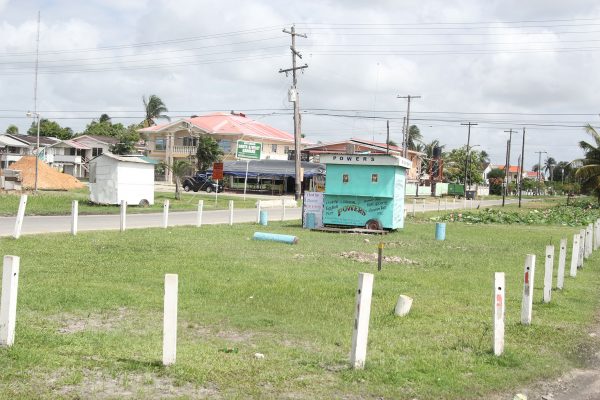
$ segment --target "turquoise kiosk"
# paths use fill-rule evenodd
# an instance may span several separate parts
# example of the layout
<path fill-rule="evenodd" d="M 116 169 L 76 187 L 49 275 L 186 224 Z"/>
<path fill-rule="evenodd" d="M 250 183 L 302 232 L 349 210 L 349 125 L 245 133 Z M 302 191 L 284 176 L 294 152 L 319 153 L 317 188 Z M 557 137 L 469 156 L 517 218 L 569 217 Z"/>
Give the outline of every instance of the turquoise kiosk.
<path fill-rule="evenodd" d="M 396 229 L 403 228 L 404 220 L 404 203 L 406 172 L 411 166 L 411 162 L 405 158 L 389 155 L 331 154 L 322 154 L 319 161 L 326 165 L 326 177 L 323 210 L 323 224 L 328 225 L 362 227 L 369 229 Z"/>

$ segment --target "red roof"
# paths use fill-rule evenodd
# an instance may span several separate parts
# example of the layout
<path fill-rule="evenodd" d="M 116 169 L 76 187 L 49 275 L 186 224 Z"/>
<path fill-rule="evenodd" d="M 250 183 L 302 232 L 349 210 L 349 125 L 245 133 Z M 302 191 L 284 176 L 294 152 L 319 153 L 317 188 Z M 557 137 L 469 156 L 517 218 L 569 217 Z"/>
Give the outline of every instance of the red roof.
<path fill-rule="evenodd" d="M 509 165 L 509 173 L 519 173 L 519 166 L 515 166 L 511 165 L 510 167 Z M 491 167 L 494 169 L 497 169 L 504 170 L 505 166 L 506 165 L 496 165 Z"/>
<path fill-rule="evenodd" d="M 187 122 L 207 133 L 220 135 L 239 135 L 263 139 L 269 139 L 287 142 L 294 142 L 293 135 L 260 122 L 251 119 L 242 114 L 233 114 L 220 112 L 186 119 L 170 123 L 145 128 L 140 130 L 142 132 L 159 132 L 166 128 L 177 125 L 183 121 Z"/>

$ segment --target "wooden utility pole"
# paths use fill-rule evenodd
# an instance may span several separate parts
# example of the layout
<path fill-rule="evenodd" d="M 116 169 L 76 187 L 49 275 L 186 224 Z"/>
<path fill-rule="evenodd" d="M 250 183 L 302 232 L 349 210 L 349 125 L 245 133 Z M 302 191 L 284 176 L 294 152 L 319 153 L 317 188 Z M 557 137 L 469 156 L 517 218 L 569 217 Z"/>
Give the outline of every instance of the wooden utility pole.
<path fill-rule="evenodd" d="M 523 184 L 524 163 L 524 157 L 525 135 L 525 127 L 523 127 L 522 147 L 521 152 L 520 170 L 519 191 L 519 200 L 518 204 L 519 208 L 521 207 L 522 193 L 523 187 L 522 182 Z"/>
<path fill-rule="evenodd" d="M 466 199 L 467 184 L 468 162 L 470 149 L 469 148 L 470 142 L 470 138 L 471 126 L 475 126 L 479 124 L 475 123 L 469 122 L 467 123 L 461 123 L 461 126 L 462 125 L 468 126 L 468 135 L 466 151 L 465 164 L 464 186 L 464 196 Z"/>
<path fill-rule="evenodd" d="M 296 50 L 296 35 L 304 38 L 308 37 L 304 34 L 296 33 L 295 26 L 292 26 L 290 30 L 283 29 L 283 32 L 289 34 L 291 38 L 292 67 L 287 69 L 280 69 L 278 73 L 285 73 L 286 77 L 291 71 L 293 80 L 292 85 L 289 91 L 289 100 L 294 103 L 294 120 L 295 172 L 295 199 L 299 200 L 301 196 L 301 186 L 302 182 L 301 169 L 301 126 L 299 108 L 299 95 L 297 91 L 297 76 L 296 71 L 308 68 L 307 63 L 302 66 L 297 66 L 297 57 L 301 59 L 302 55 Z"/>
<path fill-rule="evenodd" d="M 403 144 L 404 142 L 403 149 L 403 157 L 407 159 L 407 152 L 409 135 L 410 125 L 410 109 L 411 99 L 418 99 L 422 97 L 420 96 L 414 96 L 410 95 L 402 96 L 398 95 L 397 98 L 403 98 L 407 99 L 407 111 L 405 128 L 404 137 Z"/>
<path fill-rule="evenodd" d="M 513 130 L 512 128 L 509 130 L 503 132 L 509 133 L 509 139 L 507 143 L 506 163 L 505 170 L 505 182 L 503 194 L 502 206 L 504 207 L 505 203 L 505 197 L 507 196 L 508 192 L 508 186 L 510 179 L 510 157 L 512 137 Z"/>

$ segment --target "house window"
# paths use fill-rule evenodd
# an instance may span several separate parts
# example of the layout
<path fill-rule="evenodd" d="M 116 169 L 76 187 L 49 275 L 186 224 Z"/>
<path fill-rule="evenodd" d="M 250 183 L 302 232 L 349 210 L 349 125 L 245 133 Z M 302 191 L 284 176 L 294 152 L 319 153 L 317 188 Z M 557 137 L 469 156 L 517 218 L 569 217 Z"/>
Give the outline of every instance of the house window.
<path fill-rule="evenodd" d="M 184 137 L 183 140 L 183 144 L 184 146 L 188 146 L 197 147 L 198 143 L 198 138 L 194 137 Z"/>
<path fill-rule="evenodd" d="M 155 141 L 155 150 L 160 151 L 164 151 L 166 148 L 166 142 L 165 138 L 156 138 Z"/>
<path fill-rule="evenodd" d="M 92 148 L 92 157 L 95 157 L 101 155 L 103 153 L 103 149 L 101 148 Z"/>
<path fill-rule="evenodd" d="M 219 141 L 218 142 L 219 148 L 224 152 L 222 153 L 227 154 L 231 152 L 232 141 L 230 140 L 221 140 Z"/>
<path fill-rule="evenodd" d="M 76 150 L 78 149 L 73 148 L 69 148 L 68 151 L 68 155 L 74 156 L 75 154 L 76 156 Z"/>
<path fill-rule="evenodd" d="M 378 174 L 372 174 L 372 179 L 371 177 L 372 183 L 377 183 L 378 181 Z"/>
<path fill-rule="evenodd" d="M 276 144 L 272 144 L 271 147 L 271 152 L 273 153 L 277 153 L 278 145 Z"/>
<path fill-rule="evenodd" d="M 289 146 L 284 146 L 284 154 L 288 154 L 289 152 Z"/>
<path fill-rule="evenodd" d="M 349 175 L 347 174 L 343 174 L 343 183 L 348 183 L 349 181 Z"/>

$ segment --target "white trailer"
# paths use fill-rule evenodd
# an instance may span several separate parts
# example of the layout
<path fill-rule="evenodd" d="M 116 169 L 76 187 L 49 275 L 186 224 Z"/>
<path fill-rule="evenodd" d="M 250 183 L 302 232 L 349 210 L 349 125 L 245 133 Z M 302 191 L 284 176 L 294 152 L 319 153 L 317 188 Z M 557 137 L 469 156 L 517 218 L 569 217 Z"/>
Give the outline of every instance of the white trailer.
<path fill-rule="evenodd" d="M 90 161 L 89 184 L 92 202 L 100 204 L 119 204 L 124 200 L 129 205 L 154 205 L 154 163 L 145 160 L 139 156 L 127 155 L 115 155 L 111 153 L 103 153 Z"/>

